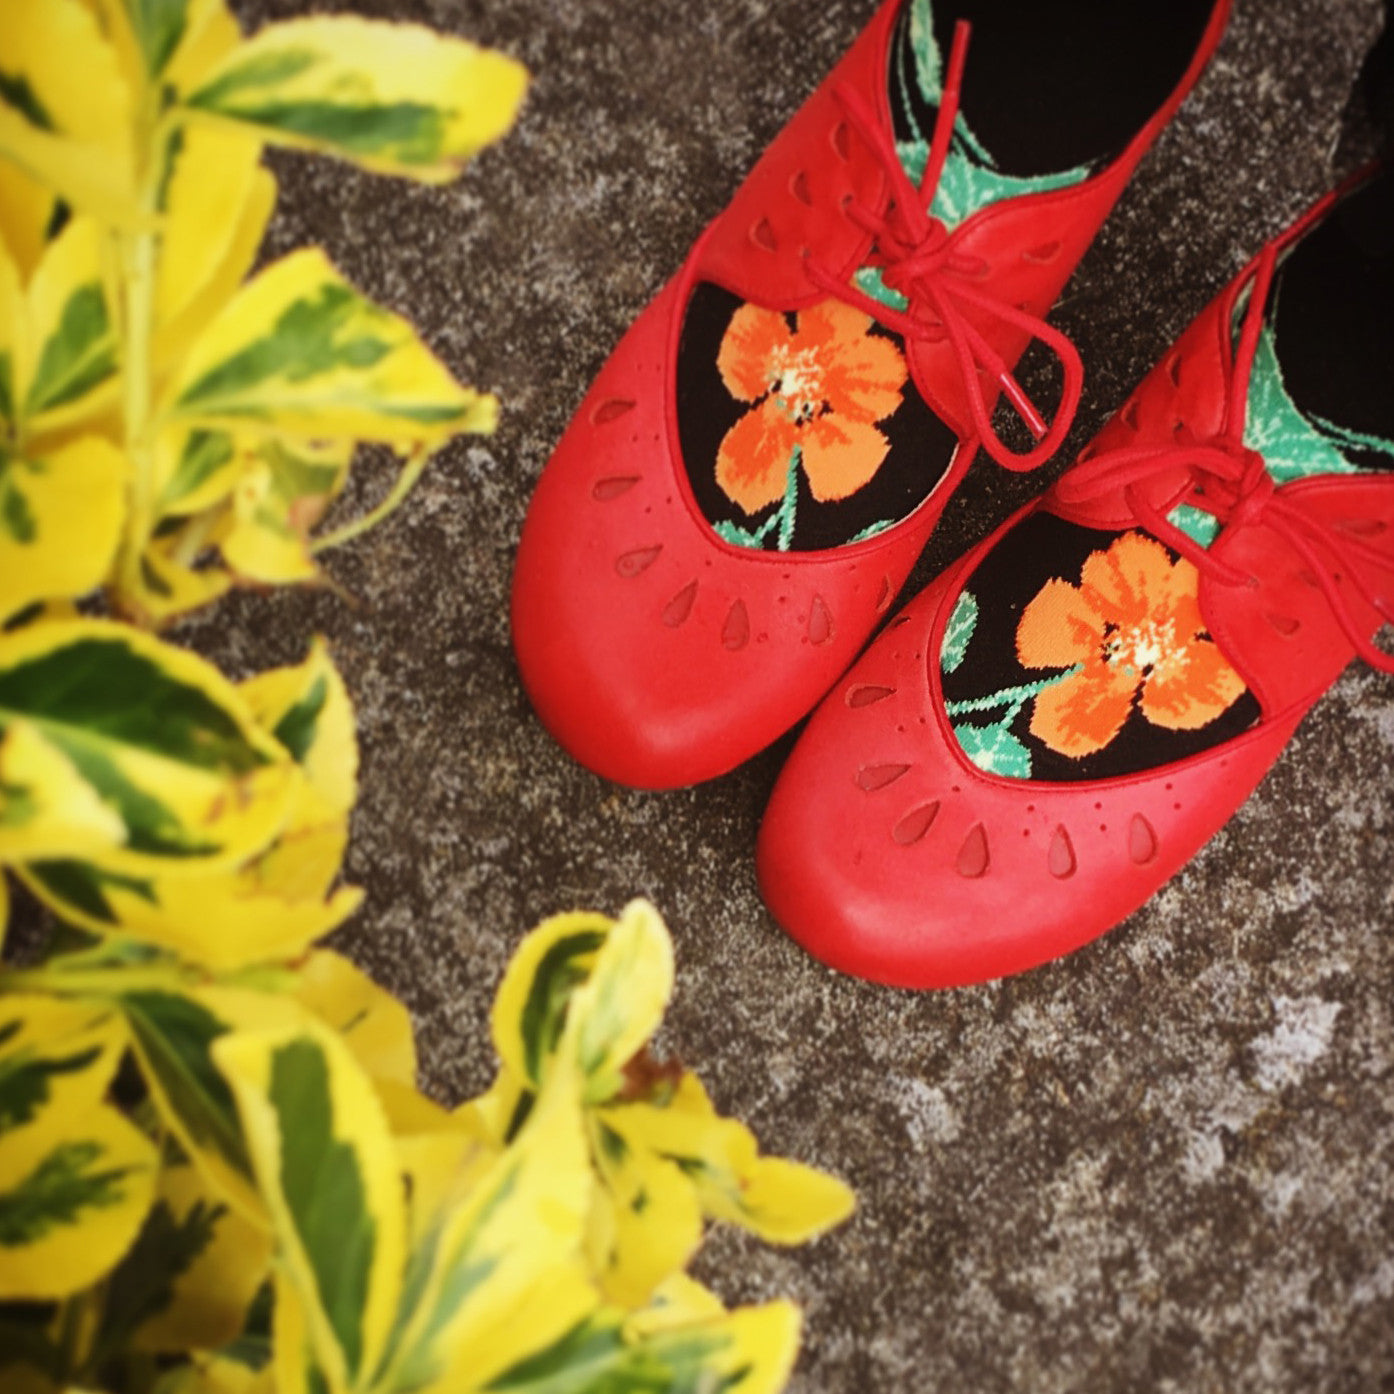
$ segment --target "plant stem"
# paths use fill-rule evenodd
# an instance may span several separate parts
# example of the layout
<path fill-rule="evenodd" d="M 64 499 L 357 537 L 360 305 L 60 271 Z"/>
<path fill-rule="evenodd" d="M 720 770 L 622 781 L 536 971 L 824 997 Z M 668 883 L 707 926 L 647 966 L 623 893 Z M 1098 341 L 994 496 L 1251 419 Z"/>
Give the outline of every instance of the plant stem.
<path fill-rule="evenodd" d="M 156 521 L 154 514 L 154 434 L 152 416 L 152 350 L 159 234 L 150 229 L 117 234 L 120 269 L 125 290 L 122 356 L 124 443 L 131 471 L 128 489 L 129 510 L 117 573 L 117 591 L 131 597 L 139 593 L 141 555 Z M 167 132 L 159 117 L 157 92 L 147 83 L 137 113 L 135 142 L 140 165 L 141 208 L 153 224 L 157 210 Z"/>
<path fill-rule="evenodd" d="M 945 703 L 944 711 L 950 716 L 966 715 L 1011 706 L 1014 715 L 1027 700 L 1052 687 L 1079 672 L 1083 665 L 1076 665 L 1066 671 L 1038 682 L 1005 688 L 986 696 Z"/>

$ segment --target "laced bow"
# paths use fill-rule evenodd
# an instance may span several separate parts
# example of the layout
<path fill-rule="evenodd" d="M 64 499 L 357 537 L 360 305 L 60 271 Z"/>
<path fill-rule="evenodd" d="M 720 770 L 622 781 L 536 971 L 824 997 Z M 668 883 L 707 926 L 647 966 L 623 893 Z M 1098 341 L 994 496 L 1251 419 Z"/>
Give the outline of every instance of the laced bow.
<path fill-rule="evenodd" d="M 891 187 L 891 201 L 881 217 L 853 201 L 845 206 L 847 218 L 870 236 L 880 259 L 883 284 L 907 298 L 905 312 L 884 305 L 811 260 L 807 267 L 809 279 L 830 295 L 850 303 L 910 341 L 948 342 L 957 364 L 973 424 L 983 448 L 1001 466 L 1016 471 L 1032 470 L 1056 453 L 1069 430 L 1080 398 L 1083 374 L 1080 356 L 1070 340 L 1047 322 L 972 285 L 987 269 L 986 261 L 953 250 L 945 223 L 929 213 L 949 151 L 958 111 L 970 24 L 958 21 L 924 174 L 918 189 L 905 172 L 893 140 L 856 92 L 842 85 L 834 89 L 834 98 L 886 173 Z M 965 315 L 964 306 L 979 310 L 1043 343 L 1060 361 L 1064 385 L 1054 421 L 1049 426 L 999 354 Z M 1014 452 L 994 429 L 979 371 L 999 385 L 1038 443 L 1029 451 Z"/>
<path fill-rule="evenodd" d="M 1221 527 L 1220 536 L 1260 523 L 1282 538 L 1303 563 L 1324 595 L 1337 622 L 1364 661 L 1381 672 L 1394 674 L 1394 656 L 1379 649 L 1363 631 L 1339 586 L 1344 578 L 1385 621 L 1394 621 L 1394 609 L 1375 594 L 1358 573 L 1357 561 L 1389 571 L 1394 558 L 1312 517 L 1280 494 L 1261 454 L 1243 445 L 1242 435 L 1249 381 L 1277 258 L 1277 250 L 1270 248 L 1258 263 L 1234 364 L 1225 416 L 1226 430 L 1214 438 L 1199 441 L 1183 429 L 1173 444 L 1120 447 L 1079 463 L 1055 484 L 1054 496 L 1064 504 L 1080 503 L 1120 490 L 1132 514 L 1147 530 L 1192 562 L 1203 575 L 1226 587 L 1255 585 L 1257 578 L 1223 560 L 1182 531 L 1144 496 L 1143 486 L 1161 473 L 1185 470 L 1190 482 L 1180 500 L 1213 516 Z"/>

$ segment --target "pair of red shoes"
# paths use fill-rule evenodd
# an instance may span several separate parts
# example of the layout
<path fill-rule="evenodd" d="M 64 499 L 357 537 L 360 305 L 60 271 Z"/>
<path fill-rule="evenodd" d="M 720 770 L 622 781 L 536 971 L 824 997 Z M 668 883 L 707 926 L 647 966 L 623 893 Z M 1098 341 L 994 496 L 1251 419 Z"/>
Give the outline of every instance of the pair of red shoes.
<path fill-rule="evenodd" d="M 1201 315 L 1063 477 L 914 599 L 847 670 L 904 583 L 952 492 L 979 452 L 1007 469 L 1035 469 L 1059 448 L 1079 400 L 1082 372 L 1074 347 L 1043 319 L 1148 147 L 1199 76 L 1224 31 L 1229 0 L 1081 0 L 1077 26 L 967 0 L 951 28 L 926 0 L 888 0 L 842 63 L 796 115 L 610 358 L 542 476 L 523 532 L 513 590 L 513 636 L 523 679 L 542 720 L 565 748 L 600 775 L 645 788 L 677 787 L 719 775 L 762 749 L 823 700 L 779 778 L 757 844 L 761 891 L 779 923 L 824 962 L 874 980 L 912 987 L 960 985 L 1024 969 L 1084 944 L 1141 905 L 1232 815 L 1352 655 L 1394 672 L 1371 638 L 1394 608 L 1394 180 L 1379 173 L 1326 199 L 1260 254 Z M 1061 398 L 1050 426 L 1017 383 L 1012 368 L 1034 339 L 1058 359 Z M 993 428 L 992 411 L 1003 394 L 1037 443 L 1019 453 Z M 1121 73 L 1117 25 L 1155 25 Z"/>

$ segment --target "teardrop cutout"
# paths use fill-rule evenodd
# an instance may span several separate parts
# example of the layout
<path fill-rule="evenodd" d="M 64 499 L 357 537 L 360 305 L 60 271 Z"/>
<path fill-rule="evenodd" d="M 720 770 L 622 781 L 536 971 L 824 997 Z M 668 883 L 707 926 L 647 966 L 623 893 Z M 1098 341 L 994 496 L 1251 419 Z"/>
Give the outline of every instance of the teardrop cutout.
<path fill-rule="evenodd" d="M 598 502 L 608 502 L 622 495 L 639 482 L 639 476 L 612 476 L 597 481 L 592 490 L 592 497 Z"/>
<path fill-rule="evenodd" d="M 1129 837 L 1129 851 L 1132 861 L 1139 865 L 1146 865 L 1155 859 L 1158 849 L 1158 840 L 1155 832 L 1148 820 L 1140 814 L 1135 814 L 1131 821 Z"/>
<path fill-rule="evenodd" d="M 990 852 L 985 830 L 982 824 L 978 822 L 968 833 L 959 851 L 956 866 L 957 871 L 965 878 L 974 879 L 982 877 L 988 870 L 990 862 Z"/>
<path fill-rule="evenodd" d="M 636 404 L 634 400 L 613 398 L 602 402 L 592 412 L 591 421 L 596 425 L 603 425 L 611 422 L 623 416 L 633 409 Z"/>
<path fill-rule="evenodd" d="M 846 696 L 846 704 L 849 708 L 857 709 L 873 705 L 894 695 L 895 689 L 890 687 L 867 684 L 863 684 L 848 689 Z"/>
<path fill-rule="evenodd" d="M 1077 865 L 1073 846 L 1064 825 L 1059 825 L 1056 830 L 1049 849 L 1048 864 L 1051 874 L 1058 879 L 1066 879 L 1074 875 Z"/>
<path fill-rule="evenodd" d="M 825 603 L 820 596 L 814 594 L 811 604 L 807 632 L 810 643 L 820 645 L 829 641 L 832 636 L 833 628 L 831 615 Z"/>
<path fill-rule="evenodd" d="M 749 640 L 750 631 L 748 613 L 743 602 L 738 600 L 733 603 L 723 626 L 721 639 L 724 647 L 731 651 L 737 651 L 745 647 Z"/>
<path fill-rule="evenodd" d="M 893 830 L 892 834 L 894 841 L 903 846 L 911 846 L 923 839 L 932 825 L 940 809 L 940 803 L 936 800 L 912 809 L 902 817 Z"/>
<path fill-rule="evenodd" d="M 616 562 L 616 570 L 619 575 L 627 579 L 635 577 L 652 565 L 662 551 L 662 544 L 648 548 L 637 549 L 619 557 Z"/>
<path fill-rule="evenodd" d="M 908 772 L 910 766 L 906 764 L 882 764 L 862 767 L 858 773 L 856 782 L 860 788 L 867 792 L 874 792 L 889 786 Z"/>
<path fill-rule="evenodd" d="M 666 627 L 676 628 L 682 625 L 688 618 L 693 607 L 698 588 L 698 582 L 694 579 L 671 599 L 662 614 L 662 620 Z"/>

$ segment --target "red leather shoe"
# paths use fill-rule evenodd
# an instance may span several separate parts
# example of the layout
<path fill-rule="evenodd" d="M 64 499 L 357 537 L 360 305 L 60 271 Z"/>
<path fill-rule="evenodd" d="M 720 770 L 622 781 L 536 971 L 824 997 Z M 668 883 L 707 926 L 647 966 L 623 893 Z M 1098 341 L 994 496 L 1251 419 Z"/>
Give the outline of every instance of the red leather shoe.
<path fill-rule="evenodd" d="M 762 894 L 778 922 L 822 961 L 865 978 L 914 988 L 960 985 L 1019 971 L 1082 946 L 1140 906 L 1216 832 L 1257 785 L 1308 710 L 1355 655 L 1387 673 L 1394 663 L 1369 637 L 1394 615 L 1394 176 L 1387 172 L 1321 204 L 1265 251 L 1204 311 L 1059 483 L 932 584 L 896 617 L 814 716 L 779 778 L 756 850 Z"/>
<path fill-rule="evenodd" d="M 967 25 L 932 15 L 927 0 L 890 0 L 769 150 L 610 357 L 542 475 L 523 530 L 513 587 L 512 631 L 523 682 L 546 727 L 580 762 L 621 783 L 654 788 L 687 785 L 728 771 L 800 720 L 846 668 L 905 580 L 951 493 L 980 449 L 1008 469 L 1034 468 L 1059 446 L 1079 397 L 1081 368 L 1070 342 L 1042 320 L 1144 153 L 1194 83 L 1221 36 L 1229 0 L 1152 0 L 1133 6 L 1084 0 L 1072 31 L 1040 9 L 955 0 L 977 25 L 970 56 Z M 1034 338 L 1060 359 L 1061 398 L 1052 427 L 1022 393 L 1010 370 Z M 993 431 L 990 414 L 1003 392 L 1039 441 L 1017 454 Z M 1150 42 L 1124 46 L 1118 35 L 1145 22 Z"/>

